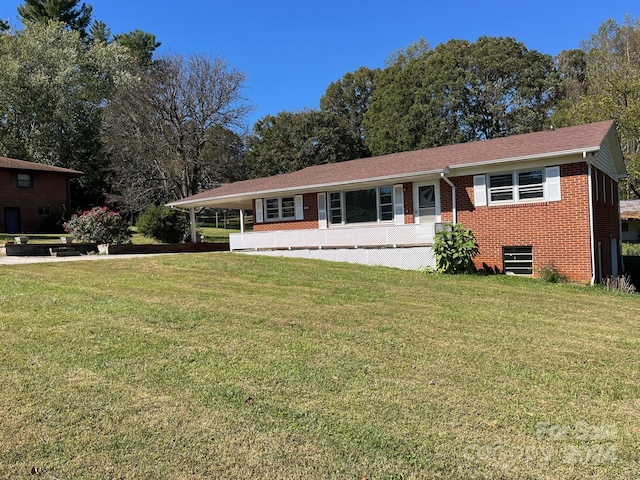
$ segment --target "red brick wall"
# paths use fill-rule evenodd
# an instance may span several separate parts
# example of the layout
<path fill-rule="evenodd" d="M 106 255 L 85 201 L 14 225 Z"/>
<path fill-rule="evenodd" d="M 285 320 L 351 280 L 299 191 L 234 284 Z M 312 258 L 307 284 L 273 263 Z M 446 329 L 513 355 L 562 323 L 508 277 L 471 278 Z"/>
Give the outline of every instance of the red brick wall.
<path fill-rule="evenodd" d="M 304 220 L 295 220 L 272 222 L 254 223 L 253 230 L 257 232 L 266 231 L 286 230 L 307 229 L 318 229 L 318 216 L 317 193 L 303 194 L 303 204 Z M 255 213 L 255 199 L 253 202 L 254 218 L 256 218 Z"/>
<path fill-rule="evenodd" d="M 471 229 L 477 237 L 480 251 L 475 260 L 476 267 L 502 271 L 502 246 L 533 246 L 534 271 L 552 262 L 556 265 L 560 273 L 575 281 L 586 282 L 591 280 L 591 257 L 588 200 L 587 167 L 586 163 L 575 163 L 561 166 L 561 188 L 562 200 L 558 202 L 545 202 L 515 205 L 473 207 L 473 176 L 449 177 L 456 186 L 458 222 Z M 451 188 L 445 182 L 440 181 L 442 221 L 452 221 Z"/>
<path fill-rule="evenodd" d="M 596 264 L 596 282 L 599 282 L 600 278 L 606 278 L 612 275 L 612 254 L 611 243 L 612 239 L 619 243 L 618 185 L 614 181 L 603 172 L 592 167 L 593 210 Z M 598 256 L 598 242 L 601 242 L 601 258 L 602 262 L 600 267 Z M 618 272 L 620 272 L 620 253 L 618 244 Z M 596 180 L 598 183 L 598 198 L 596 198 Z M 614 203 L 611 202 L 611 195 L 612 189 L 614 194 Z M 605 188 L 603 192 L 603 178 L 605 183 Z"/>
<path fill-rule="evenodd" d="M 34 233 L 40 230 L 43 223 L 50 219 L 38 215 L 38 208 L 49 207 L 53 214 L 60 214 L 65 207 L 67 212 L 70 211 L 68 188 L 68 176 L 59 174 L 46 172 L 23 172 L 32 174 L 33 180 L 33 188 L 17 188 L 16 172 L 5 170 L 0 170 L 0 231 L 6 232 L 4 211 L 5 207 L 20 208 L 20 216 L 22 233 Z"/>
<path fill-rule="evenodd" d="M 405 213 L 404 216 L 404 220 L 405 224 L 414 224 L 413 205 L 413 184 L 410 182 L 403 184 L 404 198 L 404 209 Z"/>

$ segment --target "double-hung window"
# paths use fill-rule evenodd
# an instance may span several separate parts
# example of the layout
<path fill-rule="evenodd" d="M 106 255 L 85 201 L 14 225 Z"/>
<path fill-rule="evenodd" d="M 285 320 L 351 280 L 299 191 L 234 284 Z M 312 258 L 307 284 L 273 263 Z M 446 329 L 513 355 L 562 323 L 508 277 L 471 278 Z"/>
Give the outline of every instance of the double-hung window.
<path fill-rule="evenodd" d="M 510 203 L 515 203 L 539 200 L 544 199 L 544 178 L 542 169 L 534 169 L 536 170 L 519 171 L 513 172 L 492 174 L 488 175 L 489 204 Z"/>
<path fill-rule="evenodd" d="M 31 174 L 22 173 L 18 173 L 17 176 L 17 186 L 20 188 L 33 188 L 33 178 Z"/>
<path fill-rule="evenodd" d="M 295 201 L 294 197 L 283 197 L 281 198 L 270 198 L 265 200 L 265 212 L 267 221 L 290 220 L 296 219 Z"/>

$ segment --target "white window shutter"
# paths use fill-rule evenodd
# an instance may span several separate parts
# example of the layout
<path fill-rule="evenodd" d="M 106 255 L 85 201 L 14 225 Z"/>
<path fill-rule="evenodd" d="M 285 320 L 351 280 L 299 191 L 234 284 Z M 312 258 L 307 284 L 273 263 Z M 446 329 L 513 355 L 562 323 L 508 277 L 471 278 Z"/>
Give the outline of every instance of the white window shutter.
<path fill-rule="evenodd" d="M 546 189 L 546 193 L 545 197 L 547 201 L 560 201 L 561 199 L 560 166 L 554 166 L 552 167 L 546 167 L 546 180 L 545 185 Z"/>
<path fill-rule="evenodd" d="M 301 195 L 297 195 L 294 197 L 295 213 L 296 220 L 303 220 L 304 218 L 303 200 L 303 196 Z"/>
<path fill-rule="evenodd" d="M 476 207 L 482 206 L 486 206 L 487 203 L 486 179 L 485 175 L 477 175 L 473 177 L 474 191 L 474 201 Z"/>
<path fill-rule="evenodd" d="M 263 223 L 263 199 L 260 198 L 255 200 L 255 223 Z"/>
<path fill-rule="evenodd" d="M 318 209 L 318 225 L 319 229 L 327 229 L 327 218 L 326 197 L 326 193 L 317 193 Z"/>
<path fill-rule="evenodd" d="M 404 201 L 403 184 L 393 185 L 393 198 L 394 220 L 395 225 L 402 225 L 405 223 L 404 216 Z"/>

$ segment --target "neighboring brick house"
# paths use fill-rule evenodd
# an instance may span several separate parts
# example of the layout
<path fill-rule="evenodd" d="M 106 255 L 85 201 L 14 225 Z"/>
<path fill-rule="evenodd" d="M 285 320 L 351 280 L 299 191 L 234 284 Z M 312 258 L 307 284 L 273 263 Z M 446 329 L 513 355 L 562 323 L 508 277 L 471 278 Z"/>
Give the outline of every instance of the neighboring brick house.
<path fill-rule="evenodd" d="M 292 173 L 230 184 L 174 202 L 173 206 L 191 209 L 202 207 L 213 207 L 254 210 L 253 232 L 230 235 L 231 250 L 385 265 L 410 269 L 436 265 L 431 247 L 435 231 L 441 223 L 457 222 L 472 230 L 478 239 L 479 253 L 475 260 L 476 268 L 516 274 L 535 274 L 540 268 L 553 263 L 562 274 L 577 282 L 596 282 L 620 272 L 620 236 L 618 181 L 627 175 L 614 122 L 606 121 L 591 124 L 311 167 Z"/>
<path fill-rule="evenodd" d="M 0 224 L 0 232 L 13 233 L 35 233 L 52 224 L 54 217 L 70 210 L 70 179 L 81 176 L 82 172 L 74 170 L 8 158 L 0 157 Z"/>

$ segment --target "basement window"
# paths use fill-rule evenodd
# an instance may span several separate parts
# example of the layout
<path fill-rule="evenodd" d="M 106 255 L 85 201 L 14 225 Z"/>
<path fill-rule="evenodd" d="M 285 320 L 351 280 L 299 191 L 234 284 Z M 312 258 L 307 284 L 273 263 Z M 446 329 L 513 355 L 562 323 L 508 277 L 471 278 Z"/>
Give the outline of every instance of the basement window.
<path fill-rule="evenodd" d="M 532 246 L 503 246 L 503 270 L 505 274 L 528 275 L 533 274 L 533 263 Z"/>

